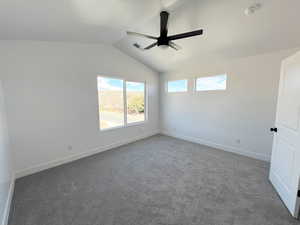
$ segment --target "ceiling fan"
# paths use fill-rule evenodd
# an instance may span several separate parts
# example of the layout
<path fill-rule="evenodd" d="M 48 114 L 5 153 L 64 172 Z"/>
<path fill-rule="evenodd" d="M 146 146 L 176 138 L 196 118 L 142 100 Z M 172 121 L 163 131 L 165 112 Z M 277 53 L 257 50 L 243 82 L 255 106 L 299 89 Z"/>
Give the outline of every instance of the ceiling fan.
<path fill-rule="evenodd" d="M 134 32 L 128 31 L 127 32 L 128 35 L 142 37 L 155 40 L 156 41 L 152 44 L 144 48 L 142 48 L 139 44 L 135 43 L 134 46 L 139 49 L 142 50 L 148 50 L 156 46 L 158 46 L 164 48 L 170 47 L 176 50 L 180 50 L 182 48 L 181 47 L 172 41 L 185 38 L 204 34 L 202 29 L 184 33 L 168 36 L 168 21 L 169 13 L 166 11 L 162 11 L 160 14 L 161 21 L 160 22 L 160 36 L 158 37 L 153 36 Z"/>

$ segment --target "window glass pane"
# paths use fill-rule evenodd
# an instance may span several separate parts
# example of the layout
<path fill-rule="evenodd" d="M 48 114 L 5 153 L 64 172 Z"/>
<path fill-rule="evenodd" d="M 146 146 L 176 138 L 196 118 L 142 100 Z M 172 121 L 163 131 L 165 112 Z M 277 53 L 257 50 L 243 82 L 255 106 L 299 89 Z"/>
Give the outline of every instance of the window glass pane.
<path fill-rule="evenodd" d="M 123 88 L 123 80 L 107 78 L 102 77 L 98 77 L 98 91 L 99 111 L 100 125 L 100 129 L 104 129 L 116 127 L 124 125 L 124 111 Z"/>
<path fill-rule="evenodd" d="M 188 83 L 187 80 L 177 80 L 175 81 L 168 81 L 168 85 L 167 88 L 168 92 L 186 92 L 187 90 Z"/>
<path fill-rule="evenodd" d="M 225 74 L 226 75 L 222 75 L 207 77 L 197 78 L 196 83 L 196 90 L 199 91 L 217 90 L 226 90 L 226 85 L 227 75 Z"/>
<path fill-rule="evenodd" d="M 136 82 L 126 82 L 127 105 L 127 123 L 130 123 L 141 122 L 145 120 L 145 85 L 144 83 Z"/>

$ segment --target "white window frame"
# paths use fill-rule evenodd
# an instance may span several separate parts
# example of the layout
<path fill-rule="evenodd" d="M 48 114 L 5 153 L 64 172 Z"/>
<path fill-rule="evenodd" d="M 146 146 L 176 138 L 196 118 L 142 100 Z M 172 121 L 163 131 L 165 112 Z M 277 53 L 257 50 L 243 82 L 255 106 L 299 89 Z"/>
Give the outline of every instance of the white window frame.
<path fill-rule="evenodd" d="M 180 79 L 168 80 L 165 82 L 165 92 L 169 94 L 173 94 L 188 93 L 189 91 L 189 79 L 184 78 L 182 79 L 178 78 Z M 183 81 L 183 80 L 187 82 L 186 91 L 179 91 L 173 92 L 169 92 L 168 85 L 169 82 L 182 81 Z"/>
<path fill-rule="evenodd" d="M 127 121 L 127 91 L 126 87 L 124 90 L 126 99 L 125 100 L 125 106 L 126 106 L 124 111 L 126 112 L 124 115 L 126 118 L 126 123 L 125 123 L 127 127 L 139 125 L 146 123 L 148 120 L 148 97 L 147 92 L 146 81 L 138 81 L 128 80 L 124 80 L 125 87 L 126 86 L 126 82 L 130 82 L 143 83 L 144 85 L 144 121 L 141 121 L 129 123 Z"/>
<path fill-rule="evenodd" d="M 140 125 L 144 124 L 148 122 L 148 93 L 147 88 L 146 81 L 128 80 L 127 80 L 123 78 L 111 76 L 104 76 L 98 75 L 97 78 L 97 86 L 98 106 L 98 124 L 100 132 L 113 130 L 117 129 Z M 110 79 L 115 79 L 122 80 L 123 82 L 123 90 L 124 118 L 124 125 L 112 127 L 110 128 L 101 128 L 100 123 L 101 119 L 100 117 L 101 117 L 99 108 L 100 108 L 99 96 L 98 83 L 98 77 Z M 127 121 L 127 92 L 126 83 L 129 82 L 144 83 L 144 121 L 141 121 L 129 123 Z"/>
<path fill-rule="evenodd" d="M 227 79 L 228 81 L 228 74 L 226 73 L 219 73 L 221 74 L 214 75 L 202 76 L 194 78 L 193 86 L 194 92 L 199 93 L 204 92 L 219 91 L 226 91 L 228 86 Z M 220 89 L 204 90 L 197 90 L 197 80 L 198 78 L 202 78 L 213 77 L 221 76 L 224 75 L 226 76 L 226 88 L 224 89 Z"/>

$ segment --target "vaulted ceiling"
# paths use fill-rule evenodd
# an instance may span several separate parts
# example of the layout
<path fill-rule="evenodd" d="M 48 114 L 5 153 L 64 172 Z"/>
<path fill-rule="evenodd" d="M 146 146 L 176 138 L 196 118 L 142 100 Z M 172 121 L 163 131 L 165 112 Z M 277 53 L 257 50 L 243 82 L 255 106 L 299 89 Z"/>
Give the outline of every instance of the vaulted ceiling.
<path fill-rule="evenodd" d="M 56 41 L 67 41 L 87 43 L 106 43 L 111 44 L 157 71 L 166 71 L 190 59 L 202 61 L 245 56 L 300 46 L 300 21 L 299 17 L 300 1 L 292 0 L 154 0 L 40 0 L 29 0 L 25 1 L 15 0 L 1 0 L 0 5 L 0 39 Z M 126 30 L 140 32 L 156 36 L 159 34 L 159 12 L 163 9 L 170 11 L 169 28 L 169 33 L 172 34 L 185 32 L 200 28 L 204 29 L 204 35 L 177 41 L 175 42 L 183 47 L 179 50 L 154 48 L 148 51 L 141 51 L 132 46 L 136 42 L 143 46 L 152 43 L 146 39 L 126 36 Z M 243 11 L 252 4 L 260 1 L 262 8 L 254 14 L 246 16 Z"/>

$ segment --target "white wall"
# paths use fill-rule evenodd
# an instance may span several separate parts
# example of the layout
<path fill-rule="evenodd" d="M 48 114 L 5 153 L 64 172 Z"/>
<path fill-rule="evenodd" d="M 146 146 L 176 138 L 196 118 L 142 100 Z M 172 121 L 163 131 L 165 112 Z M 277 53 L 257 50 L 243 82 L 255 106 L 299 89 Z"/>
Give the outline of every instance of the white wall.
<path fill-rule="evenodd" d="M 236 59 L 230 61 L 216 62 L 201 64 L 200 60 L 196 58 L 192 61 L 181 64 L 171 72 L 165 73 L 161 75 L 161 111 L 162 129 L 164 133 L 230 151 L 236 152 L 253 157 L 265 160 L 270 160 L 272 144 L 272 135 L 269 131 L 270 127 L 274 126 L 280 69 L 281 60 L 296 50 L 288 50 L 279 52 Z M 228 76 L 227 85 L 227 91 L 221 91 L 193 92 L 193 79 L 198 76 L 206 76 L 224 74 L 225 72 Z M 189 93 L 178 93 L 174 94 L 165 92 L 165 81 L 169 80 L 189 78 Z"/>
<path fill-rule="evenodd" d="M 175 136 L 237 152 L 261 159 L 269 160 L 272 142 L 272 135 L 268 130 L 274 123 L 280 64 L 281 59 L 297 50 L 290 50 L 221 62 L 206 63 L 201 65 L 197 59 L 181 64 L 171 72 L 161 75 L 161 96 L 159 100 L 159 78 L 157 74 L 145 66 L 110 46 L 52 42 L 14 41 L 0 41 L 0 79 L 2 79 L 7 98 L 7 108 L 12 147 L 15 153 L 17 176 L 21 176 L 91 154 L 159 132 L 160 128 L 166 133 Z M 97 85 L 96 78 L 99 74 L 110 76 L 118 76 L 128 79 L 140 81 L 146 80 L 149 93 L 149 122 L 143 125 L 102 132 L 98 129 L 98 118 Z M 224 92 L 192 92 L 192 79 L 198 76 L 208 76 L 225 72 L 228 74 L 228 89 Z M 164 80 L 188 78 L 190 89 L 189 93 L 173 94 L 166 94 L 164 90 Z M 161 124 L 159 128 L 159 103 L 161 107 Z M 68 145 L 72 145 L 73 149 L 68 151 Z"/>
<path fill-rule="evenodd" d="M 12 153 L 10 149 L 9 142 L 8 130 L 6 118 L 6 113 L 4 101 L 4 95 L 2 87 L 2 83 L 0 80 L 0 225 L 6 225 L 8 217 L 9 212 L 10 202 L 13 190 L 14 178 L 12 158 Z"/>
<path fill-rule="evenodd" d="M 145 66 L 110 46 L 104 45 L 92 45 L 68 43 L 17 41 L 0 41 L 0 73 L 3 79 L 7 97 L 8 117 L 12 142 L 12 147 L 15 153 L 17 176 L 25 175 L 45 168 L 100 151 L 150 135 L 158 132 L 159 108 L 159 81 L 158 74 L 152 71 Z M 103 132 L 99 131 L 97 91 L 97 75 L 115 76 L 138 81 L 146 81 L 149 95 L 149 121 L 143 125 L 136 126 Z M 68 151 L 68 145 L 72 145 L 73 149 Z"/>

